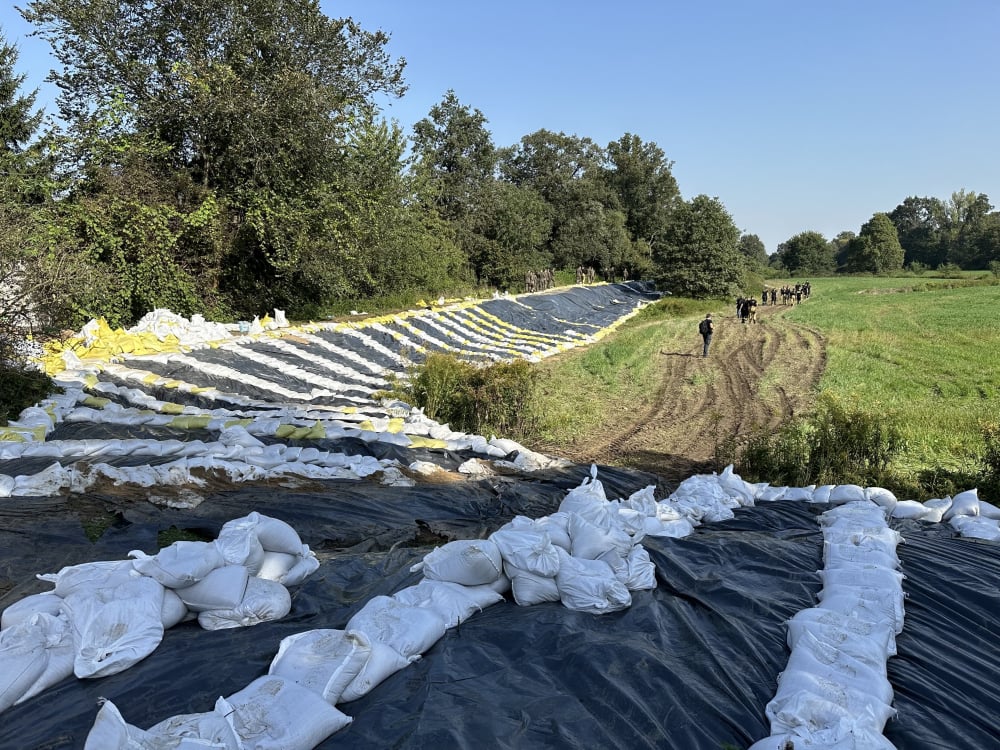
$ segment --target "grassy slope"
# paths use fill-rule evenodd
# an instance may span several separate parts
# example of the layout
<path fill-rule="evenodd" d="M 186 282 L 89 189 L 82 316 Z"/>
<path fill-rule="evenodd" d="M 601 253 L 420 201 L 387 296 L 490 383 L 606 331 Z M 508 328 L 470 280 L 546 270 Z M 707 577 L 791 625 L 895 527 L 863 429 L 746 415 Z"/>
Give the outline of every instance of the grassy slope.
<path fill-rule="evenodd" d="M 821 330 L 828 339 L 828 365 L 820 387 L 861 406 L 880 409 L 898 422 L 909 444 L 898 466 L 905 472 L 929 467 L 960 468 L 971 465 L 981 447 L 979 421 L 997 417 L 1000 409 L 1000 286 L 937 288 L 933 279 L 927 291 L 915 279 L 847 278 L 843 279 L 818 279 L 813 282 L 814 300 L 789 312 L 790 318 Z"/>
<path fill-rule="evenodd" d="M 973 468 L 982 445 L 979 422 L 1000 417 L 1000 286 L 957 287 L 953 278 L 866 278 L 812 279 L 813 299 L 787 312 L 790 319 L 820 330 L 828 340 L 828 363 L 820 387 L 867 409 L 878 409 L 897 421 L 909 444 L 895 467 L 904 474 L 935 467 L 958 470 Z M 616 410 L 636 408 L 646 400 L 655 383 L 654 365 L 657 351 L 691 338 L 692 321 L 709 309 L 729 313 L 726 303 L 668 299 L 636 317 L 613 335 L 586 350 L 571 352 L 540 364 L 543 384 L 538 395 L 539 443 L 542 447 L 569 443 L 600 430 Z M 768 376 L 765 372 L 760 396 L 766 396 Z"/>

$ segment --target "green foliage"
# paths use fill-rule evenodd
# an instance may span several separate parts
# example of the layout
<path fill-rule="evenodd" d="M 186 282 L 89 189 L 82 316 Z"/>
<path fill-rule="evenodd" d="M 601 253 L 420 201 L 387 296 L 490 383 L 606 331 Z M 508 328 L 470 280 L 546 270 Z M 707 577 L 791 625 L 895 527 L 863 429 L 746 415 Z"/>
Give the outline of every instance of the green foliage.
<path fill-rule="evenodd" d="M 424 409 L 428 416 L 457 430 L 484 435 L 495 434 L 515 439 L 532 432 L 534 419 L 532 403 L 537 374 L 533 367 L 524 360 L 497 363 L 480 367 L 446 354 L 430 354 L 422 365 L 416 367 L 401 395 Z"/>
<path fill-rule="evenodd" d="M 984 446 L 981 458 L 982 467 L 979 478 L 979 487 L 996 499 L 1000 499 L 1000 421 L 994 420 L 980 422 L 980 428 Z"/>
<path fill-rule="evenodd" d="M 904 260 L 904 251 L 899 241 L 896 228 L 889 216 L 884 213 L 877 213 L 863 225 L 859 234 L 847 247 L 844 270 L 848 272 L 884 274 L 900 271 Z"/>
<path fill-rule="evenodd" d="M 55 392 L 61 392 L 46 374 L 0 358 L 0 424 L 6 425 L 10 419 L 16 419 L 23 409 L 36 404 Z M 0 338 L 4 335 L 0 330 Z"/>
<path fill-rule="evenodd" d="M 831 395 L 825 394 L 819 399 L 815 413 L 784 426 L 773 432 L 757 431 L 737 454 L 736 469 L 747 481 L 767 481 L 774 485 L 805 486 L 811 484 L 837 484 L 852 483 L 864 486 L 892 484 L 892 479 L 887 470 L 891 462 L 905 446 L 902 434 L 892 420 L 879 411 L 847 406 Z"/>
<path fill-rule="evenodd" d="M 701 194 L 688 202 L 682 202 L 675 209 L 663 242 L 654 248 L 655 277 L 659 288 L 677 295 L 702 298 L 734 296 L 739 288 L 746 261 L 737 248 L 740 234 L 730 215 L 718 200 Z"/>
<path fill-rule="evenodd" d="M 770 260 L 771 264 L 785 270 L 791 275 L 800 277 L 804 275 L 816 276 L 833 272 L 835 250 L 818 231 L 806 231 L 796 235 L 780 245 Z"/>

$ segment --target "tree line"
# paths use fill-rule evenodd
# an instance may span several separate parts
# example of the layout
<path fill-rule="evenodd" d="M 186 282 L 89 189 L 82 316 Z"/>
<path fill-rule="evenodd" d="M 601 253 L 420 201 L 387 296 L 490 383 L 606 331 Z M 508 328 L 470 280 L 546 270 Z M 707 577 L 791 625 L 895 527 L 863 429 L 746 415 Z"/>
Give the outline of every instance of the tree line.
<path fill-rule="evenodd" d="M 350 18 L 329 18 L 314 0 L 193 0 L 180 2 L 33 0 L 18 11 L 51 46 L 57 65 L 48 78 L 58 87 L 58 119 L 34 112 L 36 92 L 24 92 L 15 46 L 0 38 L 0 129 L 3 133 L 0 277 L 21 294 L 18 305 L 49 324 L 73 327 L 98 314 L 114 325 L 129 325 L 154 307 L 229 318 L 246 317 L 277 306 L 295 318 L 316 317 L 334 303 L 412 289 L 434 294 L 475 287 L 517 291 L 529 270 L 594 267 L 600 278 L 653 278 L 676 294 L 731 295 L 752 269 L 738 247 L 740 233 L 721 201 L 702 195 L 685 201 L 671 170 L 673 164 L 658 145 L 629 132 L 606 146 L 577 135 L 540 129 L 510 146 L 494 145 L 485 116 L 449 91 L 408 134 L 381 115 L 378 99 L 405 95 L 404 62 L 387 54 L 387 34 L 365 30 Z"/>
<path fill-rule="evenodd" d="M 0 307 L 1 320 L 72 328 L 101 315 L 113 325 L 129 325 L 154 307 L 233 320 L 280 307 L 292 318 L 315 318 L 342 302 L 413 290 L 435 295 L 473 288 L 517 291 L 530 270 L 595 268 L 599 278 L 648 278 L 675 294 L 696 297 L 733 297 L 770 268 L 788 273 L 892 269 L 899 253 L 888 241 L 889 225 L 878 215 L 856 235 L 831 241 L 808 232 L 788 240 L 769 258 L 758 236 L 740 233 L 720 199 L 703 195 L 684 200 L 663 148 L 630 132 L 603 146 L 586 137 L 541 129 L 506 147 L 494 144 L 485 115 L 448 91 L 408 133 L 382 115 L 378 100 L 406 95 L 405 62 L 387 54 L 388 34 L 364 30 L 351 18 L 328 18 L 315 0 L 188 0 L 184 2 L 31 0 L 19 12 L 51 47 L 56 66 L 48 78 L 58 87 L 57 119 L 35 111 L 36 92 L 24 92 L 16 47 L 0 35 Z M 997 216 L 982 195 L 956 206 L 914 198 L 889 215 L 906 262 L 979 264 L 996 257 Z"/>
<path fill-rule="evenodd" d="M 963 189 L 953 193 L 948 199 L 910 196 L 890 212 L 877 212 L 857 232 L 844 231 L 828 242 L 819 232 L 809 231 L 798 234 L 780 245 L 775 253 L 767 259 L 769 266 L 778 271 L 795 275 L 820 275 L 838 272 L 883 274 L 905 269 L 916 272 L 929 269 L 1000 269 L 1000 212 L 994 211 L 987 195 Z"/>

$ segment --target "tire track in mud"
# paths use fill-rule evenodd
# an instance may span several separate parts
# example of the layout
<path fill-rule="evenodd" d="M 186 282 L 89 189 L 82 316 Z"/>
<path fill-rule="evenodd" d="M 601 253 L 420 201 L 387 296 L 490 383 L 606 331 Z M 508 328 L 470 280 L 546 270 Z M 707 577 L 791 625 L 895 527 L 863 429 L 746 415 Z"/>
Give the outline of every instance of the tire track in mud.
<path fill-rule="evenodd" d="M 826 364 L 825 341 L 819 332 L 787 321 L 781 313 L 789 308 L 759 308 L 759 323 L 743 325 L 733 317 L 718 318 L 709 356 L 702 358 L 700 337 L 685 351 L 661 351 L 662 372 L 650 400 L 645 405 L 623 405 L 622 420 L 611 427 L 602 439 L 574 445 L 571 452 L 561 454 L 572 460 L 634 467 L 658 475 L 666 485 L 676 484 L 691 474 L 717 470 L 714 462 L 717 445 L 730 438 L 739 443 L 760 427 L 772 429 L 812 406 L 817 384 Z"/>

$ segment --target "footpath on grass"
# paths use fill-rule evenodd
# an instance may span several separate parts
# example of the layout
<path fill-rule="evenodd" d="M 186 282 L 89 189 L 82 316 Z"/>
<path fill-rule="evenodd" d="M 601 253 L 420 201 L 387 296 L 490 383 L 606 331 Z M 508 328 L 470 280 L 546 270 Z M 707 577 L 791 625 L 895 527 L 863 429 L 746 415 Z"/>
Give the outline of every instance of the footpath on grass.
<path fill-rule="evenodd" d="M 667 343 L 659 350 L 656 380 L 643 403 L 619 403 L 600 424 L 591 425 L 582 437 L 568 443 L 531 445 L 537 450 L 574 461 L 632 467 L 657 475 L 666 486 L 674 486 L 693 474 L 719 470 L 715 463 L 716 448 L 730 437 L 739 441 L 758 428 L 773 429 L 811 407 L 826 364 L 825 342 L 820 332 L 788 321 L 783 313 L 793 308 L 779 305 L 758 307 L 758 322 L 744 325 L 735 317 L 735 309 L 713 315 L 716 327 L 708 357 L 702 357 L 702 342 L 693 321 L 668 335 Z M 646 326 L 670 325 L 658 319 Z"/>

